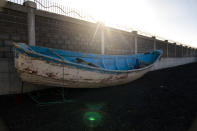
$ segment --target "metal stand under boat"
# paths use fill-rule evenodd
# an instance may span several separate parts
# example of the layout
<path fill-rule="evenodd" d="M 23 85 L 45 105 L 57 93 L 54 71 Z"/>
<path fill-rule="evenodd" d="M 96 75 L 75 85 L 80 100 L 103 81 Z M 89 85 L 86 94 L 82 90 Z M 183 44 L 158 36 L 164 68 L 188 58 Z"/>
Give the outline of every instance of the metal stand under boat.
<path fill-rule="evenodd" d="M 50 89 L 41 91 L 31 92 L 33 93 L 28 93 L 28 95 L 34 102 L 40 106 L 45 106 L 54 104 L 69 103 L 73 103 L 74 101 L 75 100 L 68 99 L 64 97 L 68 95 L 68 89 L 67 89 L 66 93 L 64 88 L 56 88 L 54 89 Z"/>

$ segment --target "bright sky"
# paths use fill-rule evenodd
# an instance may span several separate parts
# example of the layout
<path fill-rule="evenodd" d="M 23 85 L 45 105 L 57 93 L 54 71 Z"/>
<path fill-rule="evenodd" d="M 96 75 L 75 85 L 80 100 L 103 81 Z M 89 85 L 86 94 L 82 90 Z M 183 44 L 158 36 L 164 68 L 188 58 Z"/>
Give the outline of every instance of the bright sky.
<path fill-rule="evenodd" d="M 56 2 L 62 2 L 66 6 L 72 7 L 76 9 L 82 10 L 87 13 L 96 18 L 100 21 L 102 21 L 107 25 L 121 25 L 130 27 L 134 29 L 138 29 L 145 32 L 148 32 L 157 36 L 163 37 L 167 39 L 177 41 L 197 48 L 197 0 L 56 0 Z"/>

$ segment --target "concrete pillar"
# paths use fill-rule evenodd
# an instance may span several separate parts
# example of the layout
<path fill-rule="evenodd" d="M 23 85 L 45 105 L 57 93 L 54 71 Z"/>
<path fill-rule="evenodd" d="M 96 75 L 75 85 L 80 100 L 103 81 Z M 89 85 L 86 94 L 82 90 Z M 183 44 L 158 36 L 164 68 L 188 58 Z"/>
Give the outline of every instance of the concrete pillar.
<path fill-rule="evenodd" d="M 168 40 L 165 40 L 166 44 L 166 56 L 167 58 L 169 54 L 168 49 Z"/>
<path fill-rule="evenodd" d="M 192 55 L 191 51 L 192 51 L 191 47 L 189 47 L 189 57 L 193 56 Z"/>
<path fill-rule="evenodd" d="M 192 48 L 192 58 L 194 55 L 195 48 Z"/>
<path fill-rule="evenodd" d="M 190 46 L 188 52 L 189 50 L 189 54 L 188 54 L 190 58 L 191 56 L 191 48 Z"/>
<path fill-rule="evenodd" d="M 191 56 L 195 56 L 195 48 L 193 48 L 193 55 Z"/>
<path fill-rule="evenodd" d="M 36 44 L 35 35 L 35 10 L 37 7 L 36 3 L 32 1 L 26 1 L 22 4 L 27 7 L 28 7 L 27 10 L 27 24 L 28 28 L 27 26 L 28 30 L 28 44 L 30 45 L 34 45 Z"/>
<path fill-rule="evenodd" d="M 193 56 L 192 55 L 192 49 L 193 48 L 189 47 L 189 57 Z"/>
<path fill-rule="evenodd" d="M 156 37 L 154 35 L 152 38 L 154 42 L 153 43 L 153 48 L 155 52 L 156 49 Z"/>
<path fill-rule="evenodd" d="M 195 47 L 195 51 L 194 55 L 196 58 L 197 54 L 196 56 L 197 52 L 197 49 Z"/>
<path fill-rule="evenodd" d="M 185 46 L 185 52 L 186 50 L 185 54 L 186 58 L 188 55 L 188 48 L 189 47 Z"/>
<path fill-rule="evenodd" d="M 134 52 L 136 55 L 138 52 L 138 46 L 137 44 L 138 40 L 137 42 L 138 37 L 137 39 L 137 33 L 138 35 L 137 31 L 132 31 L 134 37 L 134 41 L 135 45 L 134 43 L 135 47 Z"/>
<path fill-rule="evenodd" d="M 189 47 L 189 57 L 193 56 L 192 55 L 192 49 L 193 48 Z"/>
<path fill-rule="evenodd" d="M 101 54 L 103 54 L 104 56 L 105 52 L 105 43 L 104 38 L 105 40 L 104 29 L 104 24 L 102 24 L 101 27 Z"/>
<path fill-rule="evenodd" d="M 175 51 L 174 54 L 175 52 L 174 57 L 176 57 L 176 43 L 174 43 L 175 49 Z"/>

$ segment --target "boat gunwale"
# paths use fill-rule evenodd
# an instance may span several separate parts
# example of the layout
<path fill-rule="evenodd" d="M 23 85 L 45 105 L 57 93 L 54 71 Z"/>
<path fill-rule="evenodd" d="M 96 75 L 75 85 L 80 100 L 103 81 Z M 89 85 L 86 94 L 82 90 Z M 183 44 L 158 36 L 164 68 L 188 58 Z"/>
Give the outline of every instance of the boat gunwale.
<path fill-rule="evenodd" d="M 154 61 L 154 62 L 149 65 L 138 69 L 126 70 L 111 70 L 102 68 L 87 66 L 88 65 L 83 65 L 68 61 L 64 59 L 65 60 L 59 60 L 61 59 L 54 58 L 50 56 L 41 54 L 42 53 L 38 53 L 34 51 L 26 50 L 19 46 L 18 45 L 18 44 L 14 42 L 14 47 L 25 52 L 28 56 L 29 57 L 31 57 L 35 59 L 39 60 L 41 59 L 31 56 L 28 55 L 33 54 L 39 56 L 37 57 L 45 58 L 43 57 L 56 61 L 58 62 L 57 63 L 61 64 L 69 66 L 73 66 L 79 69 L 85 68 L 86 70 L 95 71 L 101 71 L 107 73 L 128 73 L 140 71 L 147 69 L 153 66 L 154 64 L 155 63 L 160 59 L 162 55 L 162 51 L 160 50 L 156 50 L 152 52 L 160 52 L 159 56 Z M 53 63 L 56 63 L 57 62 L 50 61 L 49 61 L 42 59 L 42 60 Z M 27 46 L 29 45 L 24 44 Z M 19 53 L 23 54 L 22 52 Z"/>

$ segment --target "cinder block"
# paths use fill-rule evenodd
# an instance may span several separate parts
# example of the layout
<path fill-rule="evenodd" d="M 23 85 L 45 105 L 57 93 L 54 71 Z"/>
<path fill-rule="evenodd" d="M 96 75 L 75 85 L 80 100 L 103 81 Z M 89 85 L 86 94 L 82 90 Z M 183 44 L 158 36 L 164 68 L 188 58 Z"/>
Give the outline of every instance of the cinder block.
<path fill-rule="evenodd" d="M 0 79 L 0 92 L 3 87 L 4 89 L 9 87 L 9 79 Z"/>
<path fill-rule="evenodd" d="M 66 35 L 61 35 L 60 39 L 61 38 L 64 39 L 68 39 L 68 36 Z"/>
<path fill-rule="evenodd" d="M 27 42 L 27 36 L 26 35 L 22 35 L 21 38 L 22 43 L 23 42 Z"/>
<path fill-rule="evenodd" d="M 16 68 L 14 67 L 14 63 L 10 63 L 9 66 L 9 73 L 16 73 Z"/>
<path fill-rule="evenodd" d="M 50 44 L 56 44 L 56 41 L 53 39 L 51 39 L 49 40 Z"/>
<path fill-rule="evenodd" d="M 4 46 L 4 41 L 2 40 L 0 40 L 0 48 Z"/>
<path fill-rule="evenodd" d="M 70 40 L 66 40 L 65 42 L 67 45 L 71 44 Z"/>
<path fill-rule="evenodd" d="M 12 50 L 10 49 L 12 48 L 5 46 L 0 48 L 0 52 L 10 52 Z"/>
<path fill-rule="evenodd" d="M 5 56 L 4 57 L 4 52 L 0 52 L 0 58 L 4 58 Z"/>
<path fill-rule="evenodd" d="M 13 41 L 20 41 L 20 36 L 18 35 L 12 35 L 11 38 Z"/>
<path fill-rule="evenodd" d="M 9 72 L 8 65 L 8 61 L 0 60 L 0 73 L 2 73 Z"/>
<path fill-rule="evenodd" d="M 69 46 L 68 44 L 68 49 L 71 50 L 74 48 L 72 44 L 70 44 Z"/>
<path fill-rule="evenodd" d="M 9 35 L 4 33 L 0 33 L 0 38 L 1 40 L 5 40 L 9 39 Z"/>
<path fill-rule="evenodd" d="M 11 40 L 5 40 L 4 42 L 5 46 L 13 46 L 13 41 Z"/>
<path fill-rule="evenodd" d="M 7 73 L 0 73 L 0 94 L 5 94 L 1 92 L 4 92 L 4 90 L 7 90 L 8 92 L 9 88 L 9 82 L 10 84 L 9 74 Z"/>
<path fill-rule="evenodd" d="M 21 81 L 18 77 L 18 76 L 14 74 L 12 75 L 11 76 L 9 87 L 9 94 L 12 94 L 21 93 Z"/>
<path fill-rule="evenodd" d="M 58 40 L 57 43 L 63 45 L 64 44 L 64 40 Z"/>
<path fill-rule="evenodd" d="M 0 80 L 4 80 L 9 79 L 9 73 L 7 72 L 0 72 Z"/>
<path fill-rule="evenodd" d="M 53 38 L 55 39 L 59 39 L 59 35 L 54 35 Z"/>
<path fill-rule="evenodd" d="M 5 55 L 4 53 L 5 58 L 13 58 L 13 54 L 12 50 L 9 52 L 5 52 Z"/>

